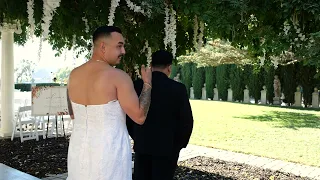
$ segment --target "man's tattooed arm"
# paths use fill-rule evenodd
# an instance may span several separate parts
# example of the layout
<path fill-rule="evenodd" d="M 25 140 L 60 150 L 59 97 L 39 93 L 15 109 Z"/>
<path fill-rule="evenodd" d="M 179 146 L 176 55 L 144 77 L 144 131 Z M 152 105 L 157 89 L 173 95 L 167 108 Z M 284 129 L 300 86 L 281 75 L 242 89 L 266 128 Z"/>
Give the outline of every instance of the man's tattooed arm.
<path fill-rule="evenodd" d="M 151 101 L 151 92 L 152 86 L 148 83 L 144 83 L 143 86 L 143 88 L 140 95 L 139 100 L 140 105 L 140 109 L 142 109 L 144 113 L 145 118 L 146 117 L 148 113 Z"/>

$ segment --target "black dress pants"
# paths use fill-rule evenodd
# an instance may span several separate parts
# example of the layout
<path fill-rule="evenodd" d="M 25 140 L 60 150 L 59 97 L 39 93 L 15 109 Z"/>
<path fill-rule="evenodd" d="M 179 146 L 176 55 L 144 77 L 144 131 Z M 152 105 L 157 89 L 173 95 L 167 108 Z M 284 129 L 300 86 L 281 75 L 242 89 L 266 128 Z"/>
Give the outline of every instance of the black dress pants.
<path fill-rule="evenodd" d="M 177 167 L 177 162 L 179 157 L 179 153 L 175 153 L 174 155 L 170 156 L 156 156 L 144 154 L 136 153 L 135 152 L 134 171 L 133 180 L 172 180 L 176 169 Z"/>

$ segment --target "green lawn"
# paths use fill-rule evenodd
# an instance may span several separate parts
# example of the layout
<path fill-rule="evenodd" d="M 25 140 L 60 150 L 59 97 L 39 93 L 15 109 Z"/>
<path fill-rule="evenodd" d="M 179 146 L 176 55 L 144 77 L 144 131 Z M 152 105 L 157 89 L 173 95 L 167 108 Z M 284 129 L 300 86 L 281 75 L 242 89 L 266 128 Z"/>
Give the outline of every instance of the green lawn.
<path fill-rule="evenodd" d="M 315 111 L 298 110 L 254 105 L 249 105 L 234 103 L 210 101 L 191 100 L 191 104 L 195 121 L 193 132 L 190 143 L 193 144 L 244 153 L 267 157 L 310 165 L 320 167 L 320 113 Z"/>

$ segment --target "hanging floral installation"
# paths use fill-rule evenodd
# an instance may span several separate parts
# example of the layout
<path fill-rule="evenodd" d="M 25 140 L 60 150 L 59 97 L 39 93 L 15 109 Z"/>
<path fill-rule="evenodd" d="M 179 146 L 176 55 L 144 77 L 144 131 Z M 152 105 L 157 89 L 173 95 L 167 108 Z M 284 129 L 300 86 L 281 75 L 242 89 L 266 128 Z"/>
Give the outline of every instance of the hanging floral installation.
<path fill-rule="evenodd" d="M 202 21 L 200 21 L 200 26 L 199 30 L 200 30 L 198 37 L 198 49 L 199 49 L 203 46 L 203 42 L 204 28 L 204 22 Z"/>
<path fill-rule="evenodd" d="M 76 43 L 76 35 L 73 35 L 72 45 L 73 49 L 72 55 L 73 53 L 73 65 L 75 68 L 76 64 L 76 55 L 75 51 Z"/>
<path fill-rule="evenodd" d="M 193 44 L 195 49 L 199 48 L 198 47 L 198 44 L 197 40 L 198 36 L 198 29 L 199 29 L 197 16 L 195 16 L 194 19 L 194 27 L 193 40 Z"/>
<path fill-rule="evenodd" d="M 165 48 L 166 50 L 169 44 L 171 45 L 171 47 L 172 52 L 174 59 L 176 55 L 176 12 L 171 5 L 170 9 L 166 3 L 165 5 L 165 21 L 164 19 L 165 27 L 165 33 L 164 42 Z"/>
<path fill-rule="evenodd" d="M 134 67 L 135 72 L 138 78 L 142 78 L 141 77 L 139 69 L 139 65 L 137 63 Z"/>
<path fill-rule="evenodd" d="M 111 5 L 108 18 L 108 26 L 110 26 L 114 25 L 115 13 L 116 9 L 119 5 L 120 0 L 111 0 Z"/>
<path fill-rule="evenodd" d="M 43 0 L 43 14 L 44 14 L 42 19 L 43 23 L 41 25 L 43 31 L 42 33 L 42 37 L 45 41 L 48 37 L 49 33 L 49 28 L 51 24 L 51 21 L 56 10 L 59 7 L 61 0 Z"/>
<path fill-rule="evenodd" d="M 169 41 L 168 37 L 169 39 L 169 13 L 170 9 L 168 7 L 166 3 L 165 5 L 165 19 L 164 21 L 165 27 L 164 31 L 165 29 L 165 34 L 164 41 L 165 49 L 167 49 L 167 46 Z"/>
<path fill-rule="evenodd" d="M 38 57 L 38 61 L 39 63 L 41 59 L 42 47 L 42 43 L 43 41 L 41 39 L 40 37 L 40 39 L 39 42 L 40 40 L 39 44 Z"/>
<path fill-rule="evenodd" d="M 82 19 L 85 24 L 85 32 L 88 33 L 89 33 L 89 29 L 88 20 L 87 21 L 86 17 L 82 17 Z"/>
<path fill-rule="evenodd" d="M 34 11 L 33 7 L 34 9 L 34 0 L 29 0 L 27 3 L 28 20 L 29 26 L 29 38 L 30 36 L 33 40 L 33 38 L 35 27 Z"/>
<path fill-rule="evenodd" d="M 151 16 L 151 9 L 149 8 L 146 10 L 145 10 L 140 6 L 135 5 L 134 3 L 129 0 L 126 0 L 127 6 L 130 8 L 128 9 L 135 11 L 133 12 L 137 12 L 141 13 L 146 16 L 149 17 Z M 146 4 L 148 3 L 142 2 L 142 5 L 144 5 L 149 7 L 151 7 Z"/>
<path fill-rule="evenodd" d="M 260 61 L 260 67 L 264 66 L 264 64 L 266 57 L 266 51 L 263 47 L 263 53 L 264 55 L 262 57 L 258 56 L 258 58 Z"/>
<path fill-rule="evenodd" d="M 146 55 L 147 61 L 147 66 L 150 67 L 152 59 L 151 55 L 152 57 L 152 51 L 150 46 L 149 48 L 149 44 L 147 40 L 145 43 L 144 52 L 146 50 L 147 51 Z"/>

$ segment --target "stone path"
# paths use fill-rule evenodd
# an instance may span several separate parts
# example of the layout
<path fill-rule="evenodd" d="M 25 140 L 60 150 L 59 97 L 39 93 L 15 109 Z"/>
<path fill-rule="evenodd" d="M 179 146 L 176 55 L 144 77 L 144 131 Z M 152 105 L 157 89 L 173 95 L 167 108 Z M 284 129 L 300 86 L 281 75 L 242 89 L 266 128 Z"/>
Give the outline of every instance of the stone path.
<path fill-rule="evenodd" d="M 1 163 L 0 164 L 0 180 L 39 180 L 41 179 L 37 178 L 25 173 L 18 170 L 5 165 Z"/>
<path fill-rule="evenodd" d="M 262 157 L 233 152 L 222 150 L 193 145 L 188 145 L 188 147 L 182 150 L 180 154 L 179 161 L 183 161 L 195 157 L 200 156 L 204 156 L 222 160 L 225 161 L 242 163 L 271 170 L 278 171 L 295 174 L 295 175 L 304 177 L 308 177 L 316 180 L 320 180 L 320 168 L 309 166 L 293 163 L 283 161 L 279 160 Z M 57 175 L 53 175 L 50 177 L 45 178 L 42 180 L 65 180 L 67 176 L 67 173 Z"/>

